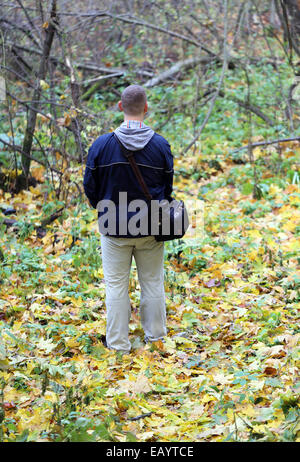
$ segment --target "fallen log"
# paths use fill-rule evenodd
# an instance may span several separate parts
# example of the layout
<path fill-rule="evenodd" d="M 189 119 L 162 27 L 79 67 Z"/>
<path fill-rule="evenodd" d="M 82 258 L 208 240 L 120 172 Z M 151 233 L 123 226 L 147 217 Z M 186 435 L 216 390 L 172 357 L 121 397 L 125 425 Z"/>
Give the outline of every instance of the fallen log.
<path fill-rule="evenodd" d="M 180 61 L 175 64 L 169 69 L 154 77 L 149 80 L 143 85 L 145 88 L 149 88 L 153 87 L 158 84 L 171 78 L 179 72 L 184 69 L 188 69 L 189 68 L 194 67 L 199 64 L 207 64 L 213 61 L 216 58 L 208 58 L 203 56 L 196 58 L 189 58 L 185 60 Z"/>
<path fill-rule="evenodd" d="M 119 73 L 115 73 L 104 76 L 99 77 L 96 79 L 94 80 L 98 80 L 80 97 L 82 98 L 80 99 L 84 101 L 89 99 L 94 93 L 98 91 L 102 84 L 105 79 L 109 78 L 120 77 L 125 74 L 123 73 L 125 72 L 117 72 Z"/>

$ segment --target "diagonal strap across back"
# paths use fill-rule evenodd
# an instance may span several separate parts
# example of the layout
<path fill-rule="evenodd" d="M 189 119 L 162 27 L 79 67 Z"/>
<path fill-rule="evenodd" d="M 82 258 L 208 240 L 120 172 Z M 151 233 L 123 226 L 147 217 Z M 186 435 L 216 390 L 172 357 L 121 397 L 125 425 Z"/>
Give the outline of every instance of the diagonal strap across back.
<path fill-rule="evenodd" d="M 115 133 L 114 134 L 114 135 L 119 144 L 124 155 L 128 160 L 137 179 L 142 189 L 144 194 L 148 200 L 152 200 L 152 195 L 151 195 L 142 175 L 138 166 L 134 158 L 134 152 L 127 149 L 125 147 L 121 142 Z"/>

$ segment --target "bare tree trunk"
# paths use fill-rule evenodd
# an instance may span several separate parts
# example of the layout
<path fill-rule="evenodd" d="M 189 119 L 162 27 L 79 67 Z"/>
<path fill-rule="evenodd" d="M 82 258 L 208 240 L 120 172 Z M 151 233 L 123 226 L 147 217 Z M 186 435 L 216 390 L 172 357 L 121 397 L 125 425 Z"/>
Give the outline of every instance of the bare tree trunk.
<path fill-rule="evenodd" d="M 300 57 L 300 0 L 275 0 L 275 4 L 277 13 L 280 19 L 284 32 L 285 41 L 288 41 L 290 50 L 289 51 L 291 56 L 293 50 Z M 292 55 L 289 60 L 292 61 Z"/>
<path fill-rule="evenodd" d="M 23 143 L 21 160 L 23 172 L 19 180 L 22 184 L 23 187 L 28 187 L 28 178 L 30 170 L 30 164 L 31 160 L 30 156 L 32 145 L 36 122 L 37 112 L 41 95 L 41 88 L 40 81 L 45 79 L 47 72 L 47 66 L 55 31 L 55 22 L 57 21 L 56 0 L 52 0 L 51 12 L 49 22 L 45 31 L 45 37 L 43 45 L 43 51 L 37 77 L 36 84 L 27 118 L 27 124 Z"/>
<path fill-rule="evenodd" d="M 300 56 L 300 0 L 285 0 L 285 1 L 281 3 L 285 3 L 288 13 L 290 17 L 290 27 L 291 39 L 293 47 L 298 56 Z"/>

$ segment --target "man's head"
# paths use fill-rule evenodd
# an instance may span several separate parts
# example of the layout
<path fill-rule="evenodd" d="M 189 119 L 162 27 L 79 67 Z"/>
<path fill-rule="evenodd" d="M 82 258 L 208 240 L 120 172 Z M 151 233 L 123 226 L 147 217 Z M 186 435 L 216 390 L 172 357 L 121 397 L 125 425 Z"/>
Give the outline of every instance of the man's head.
<path fill-rule="evenodd" d="M 118 104 L 120 110 L 124 112 L 125 116 L 130 117 L 143 118 L 144 114 L 147 112 L 148 108 L 146 94 L 144 88 L 138 85 L 130 85 L 124 90 L 121 96 L 121 100 Z"/>

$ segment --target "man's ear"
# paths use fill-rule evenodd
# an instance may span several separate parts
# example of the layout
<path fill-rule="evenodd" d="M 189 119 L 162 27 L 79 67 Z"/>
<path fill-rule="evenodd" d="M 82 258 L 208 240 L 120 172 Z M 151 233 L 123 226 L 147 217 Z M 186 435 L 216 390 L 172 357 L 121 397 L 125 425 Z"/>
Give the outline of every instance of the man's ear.
<path fill-rule="evenodd" d="M 118 106 L 121 112 L 122 110 L 123 112 L 123 108 L 121 100 L 118 102 Z"/>
<path fill-rule="evenodd" d="M 147 113 L 148 109 L 148 104 L 146 101 L 144 109 L 144 113 Z"/>

